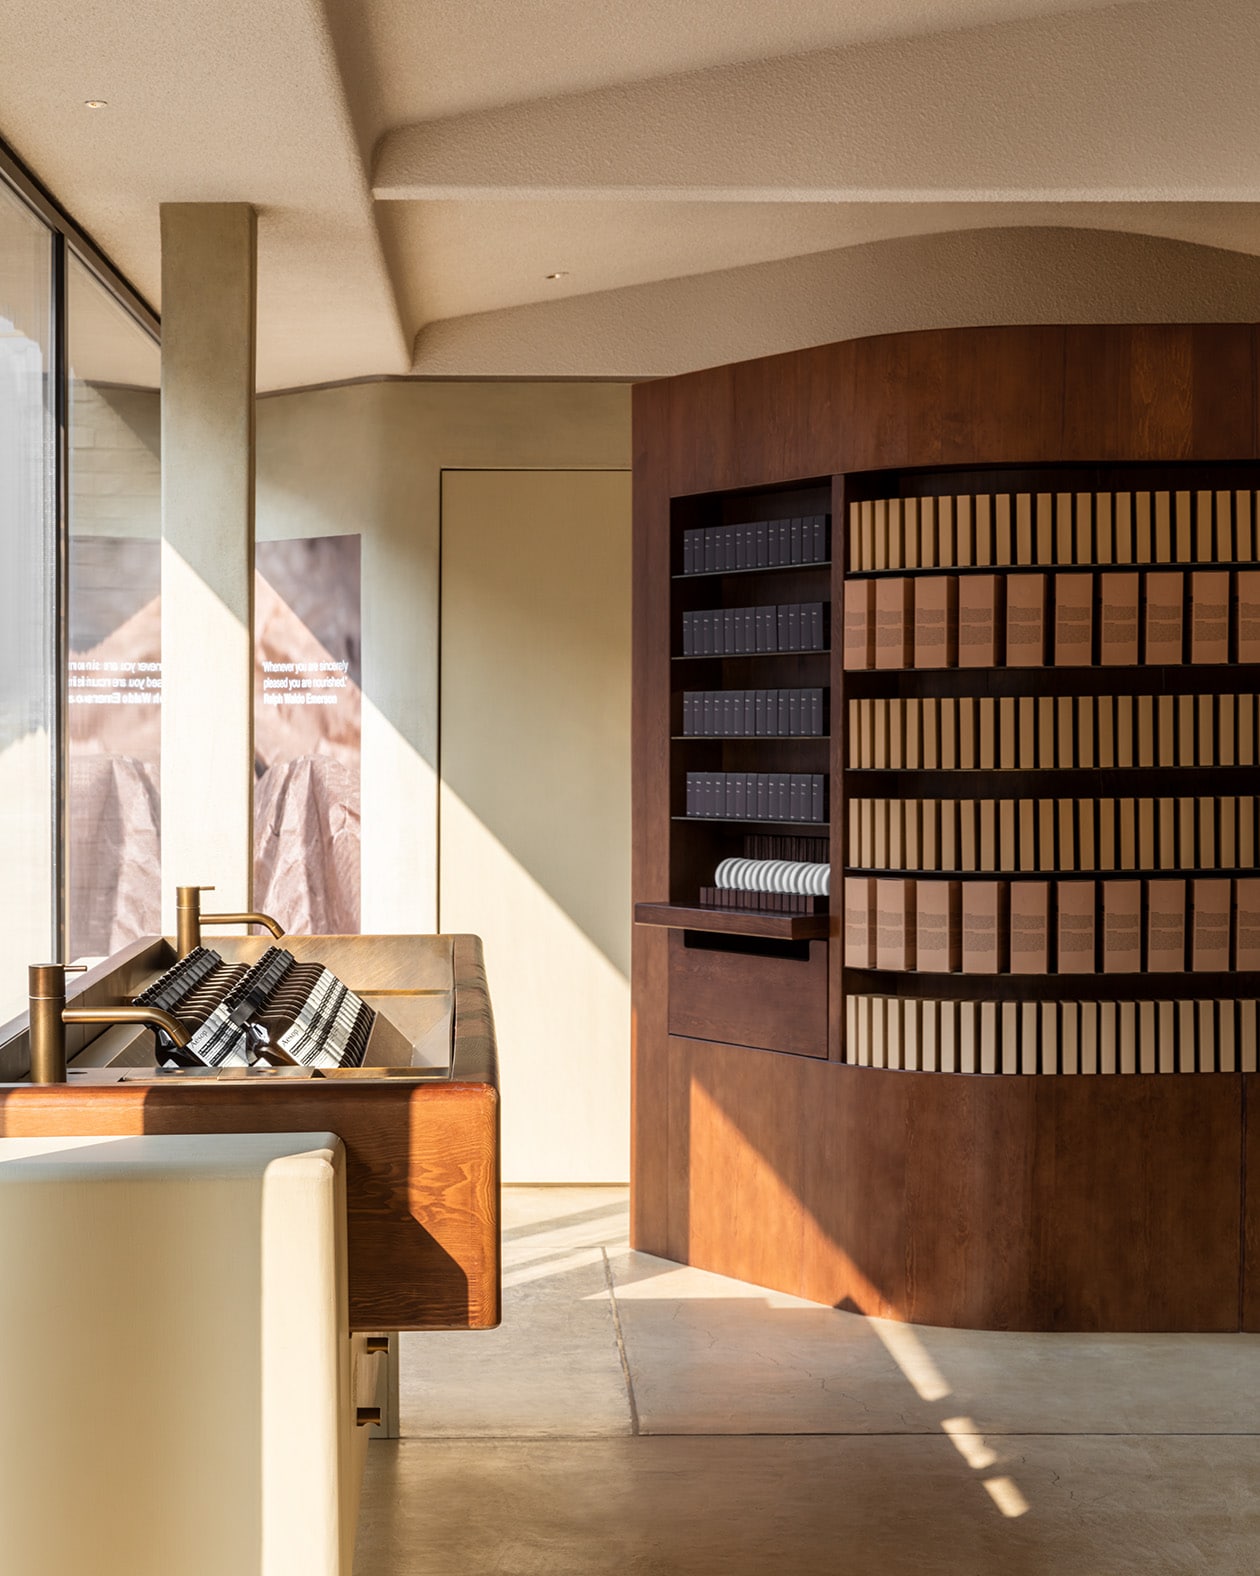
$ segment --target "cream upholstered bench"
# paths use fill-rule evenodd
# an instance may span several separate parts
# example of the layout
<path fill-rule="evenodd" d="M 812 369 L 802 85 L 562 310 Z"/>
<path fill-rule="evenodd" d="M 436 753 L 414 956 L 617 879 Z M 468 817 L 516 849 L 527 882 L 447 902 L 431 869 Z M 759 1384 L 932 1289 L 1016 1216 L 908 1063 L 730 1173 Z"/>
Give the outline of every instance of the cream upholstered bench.
<path fill-rule="evenodd" d="M 373 1402 L 380 1364 L 348 1330 L 344 1155 L 341 1140 L 328 1133 L 0 1139 L 0 1568 L 15 1576 L 350 1576 L 367 1428 L 356 1426 L 356 1407 Z"/>

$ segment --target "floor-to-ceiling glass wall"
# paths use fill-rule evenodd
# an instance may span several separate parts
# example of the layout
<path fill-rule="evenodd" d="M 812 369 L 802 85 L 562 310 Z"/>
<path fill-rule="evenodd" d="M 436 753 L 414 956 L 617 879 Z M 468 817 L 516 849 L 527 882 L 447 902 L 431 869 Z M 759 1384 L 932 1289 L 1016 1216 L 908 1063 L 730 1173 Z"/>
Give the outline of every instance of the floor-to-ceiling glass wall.
<path fill-rule="evenodd" d="M 56 893 L 56 725 L 57 721 L 56 600 L 55 382 L 52 234 L 29 209 L 0 185 L 0 1022 L 26 1007 L 26 964 L 46 962 L 60 955 Z"/>
<path fill-rule="evenodd" d="M 69 258 L 66 319 L 69 369 L 69 555 L 66 806 L 68 893 L 68 954 L 79 959 L 107 956 L 136 937 L 160 932 L 160 369 L 159 346 L 76 257 Z"/>

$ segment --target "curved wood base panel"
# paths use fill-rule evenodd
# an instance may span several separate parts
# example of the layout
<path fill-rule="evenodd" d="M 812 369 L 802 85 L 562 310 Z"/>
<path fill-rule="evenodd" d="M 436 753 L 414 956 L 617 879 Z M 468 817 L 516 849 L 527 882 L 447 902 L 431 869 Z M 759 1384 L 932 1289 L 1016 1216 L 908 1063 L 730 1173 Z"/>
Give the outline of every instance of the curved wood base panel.
<path fill-rule="evenodd" d="M 858 1068 L 674 1037 L 670 1039 L 670 1190 L 667 1238 L 635 1245 L 709 1270 L 851 1310 L 930 1325 L 1041 1331 L 1231 1331 L 1240 1328 L 1243 1108 L 1242 1076 L 979 1077 Z"/>

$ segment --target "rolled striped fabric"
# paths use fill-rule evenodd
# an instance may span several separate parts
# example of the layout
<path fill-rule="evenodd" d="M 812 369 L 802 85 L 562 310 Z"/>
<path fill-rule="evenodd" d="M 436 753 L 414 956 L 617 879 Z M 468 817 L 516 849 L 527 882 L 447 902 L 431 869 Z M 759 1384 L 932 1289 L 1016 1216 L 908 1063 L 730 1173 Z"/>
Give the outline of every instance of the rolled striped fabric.
<path fill-rule="evenodd" d="M 744 891 L 822 896 L 829 895 L 830 865 L 826 863 L 810 863 L 794 861 L 738 858 L 729 858 L 720 862 L 715 873 L 715 885 L 720 888 Z"/>

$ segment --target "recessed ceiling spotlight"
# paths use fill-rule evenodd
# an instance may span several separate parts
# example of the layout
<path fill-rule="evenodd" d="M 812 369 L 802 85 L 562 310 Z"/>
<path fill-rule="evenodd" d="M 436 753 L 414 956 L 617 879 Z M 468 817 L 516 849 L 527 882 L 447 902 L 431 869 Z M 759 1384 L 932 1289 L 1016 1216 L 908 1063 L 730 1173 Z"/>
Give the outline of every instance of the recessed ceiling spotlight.
<path fill-rule="evenodd" d="M 90 99 L 85 102 L 85 107 L 94 110 L 98 110 L 107 107 L 108 101 L 97 99 Z"/>
<path fill-rule="evenodd" d="M 568 271 L 556 271 L 548 274 L 544 277 L 547 281 L 554 282 L 562 280 L 570 276 Z"/>

